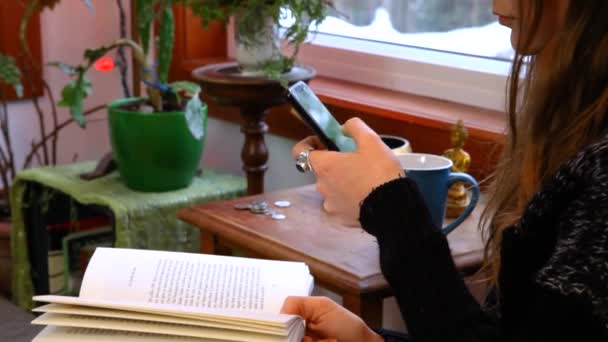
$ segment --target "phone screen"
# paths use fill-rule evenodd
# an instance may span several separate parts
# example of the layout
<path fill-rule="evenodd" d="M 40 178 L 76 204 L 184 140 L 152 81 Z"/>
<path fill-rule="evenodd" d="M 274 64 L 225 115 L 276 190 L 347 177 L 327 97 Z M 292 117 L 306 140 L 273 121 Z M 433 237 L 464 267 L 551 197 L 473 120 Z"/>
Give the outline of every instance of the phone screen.
<path fill-rule="evenodd" d="M 333 116 L 320 100 L 304 82 L 299 82 L 292 86 L 289 90 L 291 98 L 296 108 L 300 114 L 309 124 L 326 144 L 328 138 L 340 152 L 351 152 L 357 149 L 354 140 L 344 135 L 340 124 Z M 333 146 L 326 146 L 331 149 Z"/>

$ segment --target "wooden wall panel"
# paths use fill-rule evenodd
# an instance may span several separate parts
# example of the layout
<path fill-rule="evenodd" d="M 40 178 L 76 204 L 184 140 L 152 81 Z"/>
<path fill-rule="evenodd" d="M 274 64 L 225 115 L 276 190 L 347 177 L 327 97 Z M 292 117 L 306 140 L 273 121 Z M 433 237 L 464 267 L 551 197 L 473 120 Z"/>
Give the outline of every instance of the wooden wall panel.
<path fill-rule="evenodd" d="M 21 54 L 21 49 L 19 39 L 19 28 L 21 19 L 24 13 L 24 8 L 20 1 L 10 0 L 11 1 L 3 0 L 0 3 L 0 53 L 15 57 L 18 61 L 22 61 Z M 38 15 L 34 15 L 31 19 L 28 27 L 27 38 L 32 56 L 36 65 L 41 66 L 42 56 L 41 47 L 40 24 L 40 19 Z M 39 69 L 37 70 L 32 70 L 33 81 L 30 87 L 24 79 L 25 97 L 40 96 L 42 93 L 41 73 Z M 11 87 L 2 87 L 2 92 L 8 100 L 12 100 L 17 99 L 16 95 Z M 24 65 L 20 62 L 20 66 L 23 70 Z"/>
<path fill-rule="evenodd" d="M 175 44 L 173 56 L 173 62 L 170 71 L 170 78 L 173 80 L 187 80 L 191 79 L 190 72 L 196 68 L 204 65 L 227 60 L 227 32 L 224 24 L 220 22 L 214 23 L 207 28 L 203 29 L 200 19 L 192 14 L 191 11 L 181 6 L 176 6 L 174 10 L 175 18 Z"/>

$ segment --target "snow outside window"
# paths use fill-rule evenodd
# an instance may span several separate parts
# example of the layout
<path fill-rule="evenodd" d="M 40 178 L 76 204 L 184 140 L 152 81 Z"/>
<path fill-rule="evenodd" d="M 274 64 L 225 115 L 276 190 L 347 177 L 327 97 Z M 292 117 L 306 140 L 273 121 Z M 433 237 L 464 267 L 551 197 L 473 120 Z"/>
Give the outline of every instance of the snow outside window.
<path fill-rule="evenodd" d="M 504 99 L 505 83 L 513 53 L 510 43 L 510 30 L 499 25 L 492 13 L 492 0 L 334 0 L 336 11 L 316 28 L 310 43 L 303 47 L 300 56 L 300 62 L 314 66 L 321 75 L 426 96 L 498 110 L 504 110 Z M 288 14 L 285 23 L 290 21 Z"/>

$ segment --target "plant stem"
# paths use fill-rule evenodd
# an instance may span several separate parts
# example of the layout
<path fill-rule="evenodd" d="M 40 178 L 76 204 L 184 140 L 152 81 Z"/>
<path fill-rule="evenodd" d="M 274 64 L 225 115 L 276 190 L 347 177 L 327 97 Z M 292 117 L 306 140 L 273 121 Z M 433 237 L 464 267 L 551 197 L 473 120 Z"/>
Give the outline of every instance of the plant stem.
<path fill-rule="evenodd" d="M 53 132 L 55 132 L 52 142 L 51 147 L 52 151 L 51 162 L 52 165 L 56 165 L 57 161 L 57 155 L 58 133 L 57 127 L 58 125 L 58 116 L 55 99 L 53 94 L 46 80 L 42 79 L 43 85 L 48 95 L 51 106 L 52 117 L 53 121 Z"/>
<path fill-rule="evenodd" d="M 142 79 L 146 81 L 150 84 L 157 83 L 153 76 L 152 68 L 147 62 L 145 54 L 142 48 L 138 44 L 133 41 L 129 39 L 119 39 L 114 42 L 106 48 L 109 50 L 122 46 L 127 46 L 131 48 L 133 52 L 133 56 L 138 63 L 142 69 L 141 73 Z M 162 100 L 161 95 L 159 90 L 148 85 L 147 88 L 147 92 L 151 103 L 156 111 L 162 111 Z"/>
<path fill-rule="evenodd" d="M 40 134 L 43 138 L 46 134 L 46 127 L 44 117 L 44 113 L 41 107 L 37 96 L 33 96 L 32 101 L 36 110 L 38 117 L 39 122 Z M 24 77 L 27 81 L 32 93 L 35 93 L 35 87 L 31 78 L 31 74 L 27 58 L 24 64 Z M 43 149 L 44 163 L 41 165 L 49 165 L 49 156 L 48 147 L 45 143 L 42 147 Z"/>
<path fill-rule="evenodd" d="M 14 179 L 16 172 L 14 164 L 14 154 L 12 144 L 12 140 L 10 134 L 9 118 L 7 101 L 0 89 L 0 102 L 2 103 L 3 111 L 3 115 L 0 119 L 0 128 L 5 142 L 6 154 L 8 154 L 8 158 L 6 158 L 6 165 L 8 169 L 7 172 L 10 171 L 10 173 L 8 176 L 9 179 Z"/>
<path fill-rule="evenodd" d="M 10 185 L 8 178 L 9 177 L 7 168 L 10 168 L 11 163 L 6 160 L 5 154 L 2 148 L 0 148 L 0 152 L 2 160 L 0 163 L 0 176 L 4 189 L 8 193 Z M 2 104 L 3 115 L 0 118 L 2 129 L 3 136 L 6 138 L 4 126 L 8 126 L 7 120 L 8 116 L 8 107 L 5 98 L 0 88 L 0 101 Z M 11 196 L 6 196 L 7 200 Z M 6 148 L 8 149 L 8 143 Z"/>
<path fill-rule="evenodd" d="M 0 160 L 4 167 L 4 172 L 6 173 L 2 176 L 7 178 L 7 181 L 10 177 L 10 173 L 9 175 L 10 169 L 10 165 L 11 163 L 3 149 L 0 149 Z"/>
<path fill-rule="evenodd" d="M 34 154 L 33 154 L 36 158 L 39 164 L 42 165 L 42 160 L 38 151 L 37 149 Z M 35 142 L 33 140 L 31 144 L 32 148 L 31 146 L 32 151 L 34 151 Z"/>
<path fill-rule="evenodd" d="M 31 55 L 28 44 L 26 39 L 27 27 L 30 19 L 39 8 L 40 6 L 39 0 L 30 0 L 27 6 L 23 17 L 20 23 L 19 32 L 19 39 L 21 43 L 22 48 L 28 59 L 32 60 Z"/>
<path fill-rule="evenodd" d="M 123 88 L 123 93 L 126 98 L 130 97 L 130 90 L 128 85 L 127 76 L 128 69 L 127 60 L 124 49 L 120 48 L 118 51 L 118 57 L 120 64 L 121 83 Z M 127 34 L 126 29 L 126 16 L 124 7 L 122 1 L 124 0 L 116 0 L 119 11 L 120 23 L 120 38 L 126 38 Z"/>
<path fill-rule="evenodd" d="M 2 181 L 4 191 L 6 195 L 6 197 L 5 197 L 10 209 L 10 184 L 8 180 L 7 173 L 6 165 L 4 163 L 0 163 L 0 177 Z"/>
<path fill-rule="evenodd" d="M 32 145 L 32 149 L 26 158 L 23 167 L 24 169 L 29 167 L 34 156 L 38 151 L 38 149 L 46 144 L 46 142 L 59 132 L 62 129 L 76 121 L 72 118 L 70 118 L 57 125 L 57 127 L 49 135 L 43 136 L 39 142 Z M 88 110 L 83 113 L 84 116 L 87 116 L 105 108 L 106 108 L 105 104 L 95 107 Z"/>

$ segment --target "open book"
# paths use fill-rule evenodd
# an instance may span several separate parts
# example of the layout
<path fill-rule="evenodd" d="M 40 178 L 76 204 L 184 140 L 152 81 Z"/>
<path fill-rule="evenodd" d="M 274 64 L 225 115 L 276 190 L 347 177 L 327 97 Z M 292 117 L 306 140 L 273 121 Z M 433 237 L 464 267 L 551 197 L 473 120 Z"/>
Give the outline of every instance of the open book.
<path fill-rule="evenodd" d="M 302 263 L 275 261 L 209 255 L 113 248 L 97 248 L 86 270 L 79 297 L 46 295 L 33 297 L 35 301 L 49 303 L 33 310 L 44 313 L 31 323 L 47 326 L 33 341 L 164 341 L 169 340 L 192 341 L 301 341 L 305 328 L 301 317 L 279 314 L 286 296 L 305 296 L 311 293 L 314 281 L 306 265 Z"/>

